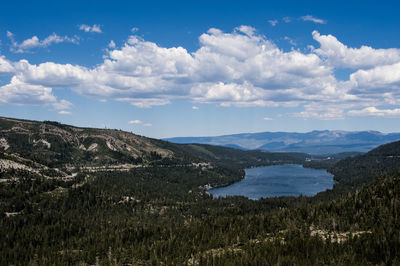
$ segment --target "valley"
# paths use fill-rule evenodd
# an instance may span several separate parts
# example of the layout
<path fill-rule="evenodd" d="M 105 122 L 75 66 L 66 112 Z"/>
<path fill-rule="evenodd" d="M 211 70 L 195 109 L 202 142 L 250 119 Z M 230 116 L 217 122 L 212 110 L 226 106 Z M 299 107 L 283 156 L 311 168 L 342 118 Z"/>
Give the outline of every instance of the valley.
<path fill-rule="evenodd" d="M 353 265 L 397 265 L 400 261 L 400 176 L 400 141 L 386 144 L 363 154 L 354 153 L 324 156 L 295 152 L 273 152 L 257 150 L 242 150 L 205 144 L 178 144 L 144 137 L 119 130 L 88 128 L 80 128 L 49 121 L 39 122 L 0 117 L 0 229 L 1 265 L 15 264 L 64 265 L 76 264 L 87 265 L 231 265 L 236 264 L 251 265 L 322 265 L 326 264 Z M 336 182 L 331 189 L 313 196 L 263 198 L 254 201 L 242 196 L 214 198 L 205 191 L 209 188 L 231 184 L 244 178 L 244 168 L 284 164 L 300 164 L 306 167 L 326 169 L 333 174 Z"/>

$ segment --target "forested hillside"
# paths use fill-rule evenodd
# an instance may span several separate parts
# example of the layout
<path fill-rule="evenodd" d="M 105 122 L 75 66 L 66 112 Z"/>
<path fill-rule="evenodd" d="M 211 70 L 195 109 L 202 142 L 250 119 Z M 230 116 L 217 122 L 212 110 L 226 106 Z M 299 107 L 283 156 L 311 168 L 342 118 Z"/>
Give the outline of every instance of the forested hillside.
<path fill-rule="evenodd" d="M 399 261 L 399 229 L 400 179 L 399 175 L 383 177 L 358 192 L 342 196 L 333 201 L 311 204 L 307 198 L 282 198 L 253 201 L 239 197 L 212 199 L 197 186 L 203 182 L 210 182 L 216 173 L 190 168 L 156 168 L 150 171 L 136 170 L 128 172 L 104 172 L 87 175 L 79 175 L 74 181 L 48 180 L 22 175 L 10 184 L 1 184 L 1 264 L 15 263 L 20 264 L 36 263 L 41 264 L 72 264 L 85 263 L 149 265 L 232 265 L 239 261 L 243 264 L 304 264 L 308 265 L 325 264 L 355 264 L 374 265 L 379 263 L 396 265 Z"/>
<path fill-rule="evenodd" d="M 365 154 L 349 158 L 342 160 L 329 169 L 334 174 L 335 180 L 344 186 L 356 188 L 369 183 L 373 181 L 376 176 L 387 174 L 392 175 L 400 170 L 400 141 L 386 144 L 376 148 Z"/>
<path fill-rule="evenodd" d="M 382 158 L 390 159 L 400 155 L 395 144 L 379 148 L 367 154 L 339 162 L 333 169 L 341 169 L 339 183 L 348 184 L 354 178 L 359 183 L 370 181 L 344 193 L 321 193 L 318 199 L 305 197 L 281 197 L 254 201 L 243 197 L 214 198 L 205 192 L 207 187 L 227 184 L 243 178 L 243 167 L 284 163 L 301 163 L 305 158 L 305 154 L 284 154 L 255 151 L 243 151 L 206 145 L 180 145 L 146 138 L 118 130 L 82 129 L 51 122 L 39 122 L 0 118 L 0 254 L 0 265 L 50 265 L 94 265 L 274 265 L 396 265 L 400 263 L 400 223 L 399 219 L 400 189 L 400 174 L 394 173 L 396 161 L 391 168 L 380 164 Z M 367 171 L 362 167 L 351 169 L 354 161 L 379 175 L 363 179 Z"/>
<path fill-rule="evenodd" d="M 207 162 L 241 167 L 287 163 L 300 163 L 304 161 L 307 155 L 294 153 L 272 153 L 261 151 L 243 151 L 229 148 L 207 145 L 182 145 L 140 136 L 119 130 L 88 128 L 80 128 L 49 121 L 42 122 L 4 118 L 0 118 L 0 151 L 9 154 L 15 154 L 19 156 L 51 168 L 53 167 L 74 170 L 80 167 L 91 167 L 125 165 L 125 169 L 132 165 L 164 164 L 183 164 L 197 162 Z"/>

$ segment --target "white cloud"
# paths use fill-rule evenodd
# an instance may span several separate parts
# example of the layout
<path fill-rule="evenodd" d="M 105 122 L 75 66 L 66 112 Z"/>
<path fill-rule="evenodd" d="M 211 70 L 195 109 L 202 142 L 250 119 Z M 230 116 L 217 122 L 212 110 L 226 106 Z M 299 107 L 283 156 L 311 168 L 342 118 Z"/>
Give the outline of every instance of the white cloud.
<path fill-rule="evenodd" d="M 300 18 L 304 21 L 309 21 L 319 24 L 326 24 L 327 22 L 326 20 L 320 19 L 315 17 L 311 15 L 305 15 L 307 16 L 303 16 Z"/>
<path fill-rule="evenodd" d="M 153 106 L 160 106 L 170 104 L 170 102 L 168 99 L 158 98 L 116 98 L 117 101 L 121 101 L 128 102 L 133 106 L 140 108 L 150 108 Z"/>
<path fill-rule="evenodd" d="M 381 101 L 381 99 L 373 98 L 359 98 L 358 96 L 350 94 L 342 94 L 342 97 L 333 97 L 327 98 L 321 101 L 311 101 L 307 103 L 303 106 L 304 110 L 300 112 L 292 114 L 292 116 L 297 117 L 308 119 L 331 120 L 340 120 L 344 119 L 346 114 L 346 110 L 351 110 L 355 108 L 365 107 L 375 103 Z M 341 84 L 337 85 L 341 87 Z"/>
<path fill-rule="evenodd" d="M 62 111 L 57 112 L 62 115 L 67 115 L 71 114 L 71 112 L 62 110 Z"/>
<path fill-rule="evenodd" d="M 286 23 L 290 23 L 292 19 L 291 18 L 286 16 L 287 17 L 283 17 L 282 20 Z"/>
<path fill-rule="evenodd" d="M 115 42 L 112 40 L 111 40 L 109 44 L 108 43 L 108 47 L 111 49 L 114 49 L 116 46 Z"/>
<path fill-rule="evenodd" d="M 8 31 L 7 32 L 7 37 L 10 39 L 11 43 L 10 51 L 17 53 L 24 53 L 30 51 L 31 49 L 38 48 L 44 48 L 57 43 L 67 42 L 75 44 L 79 44 L 79 38 L 76 36 L 72 37 L 64 36 L 60 36 L 54 33 L 45 38 L 46 39 L 41 40 L 36 36 L 34 36 L 19 43 L 15 41 L 14 34 Z"/>
<path fill-rule="evenodd" d="M 241 26 L 235 28 L 235 32 L 240 32 L 245 34 L 249 36 L 253 36 L 256 30 L 256 29 L 250 26 L 245 25 L 241 25 Z"/>
<path fill-rule="evenodd" d="M 5 57 L 0 55 L 0 75 L 8 75 L 14 72 L 15 70 L 11 62 L 8 61 Z"/>
<path fill-rule="evenodd" d="M 268 20 L 269 24 L 274 27 L 275 26 L 278 24 L 278 20 L 274 19 L 276 20 Z"/>
<path fill-rule="evenodd" d="M 289 37 L 287 35 L 286 37 L 285 35 L 284 40 L 288 41 L 291 45 L 296 46 L 297 45 L 295 41 Z"/>
<path fill-rule="evenodd" d="M 192 109 L 195 110 L 199 110 L 199 107 L 197 106 L 192 106 Z"/>
<path fill-rule="evenodd" d="M 333 104 L 310 103 L 305 106 L 305 110 L 301 112 L 293 114 L 294 117 L 298 117 L 306 119 L 330 120 L 339 120 L 344 118 L 344 109 L 342 106 Z"/>
<path fill-rule="evenodd" d="M 56 64 L 50 62 L 37 65 L 31 65 L 25 61 L 17 62 L 19 71 L 17 75 L 24 82 L 54 87 L 68 87 L 79 93 L 100 97 L 108 96 L 121 101 L 129 101 L 133 106 L 144 107 L 168 104 L 172 98 L 193 98 L 201 102 L 219 102 L 224 105 L 236 104 L 240 106 L 261 105 L 268 105 L 279 102 L 286 105 L 287 97 L 302 99 L 302 91 L 317 89 L 335 81 L 331 75 L 331 69 L 322 65 L 322 61 L 315 54 L 303 54 L 299 51 L 283 52 L 272 43 L 261 36 L 255 34 L 255 29 L 247 26 L 242 26 L 235 29 L 234 33 L 223 33 L 216 29 L 210 29 L 208 33 L 200 36 L 201 48 L 190 55 L 183 47 L 169 48 L 158 47 L 155 43 L 147 42 L 134 36 L 119 50 L 111 50 L 103 64 L 93 69 L 89 69 L 78 66 Z"/>
<path fill-rule="evenodd" d="M 102 33 L 102 31 L 100 25 L 96 24 L 92 25 L 92 26 L 84 24 L 80 24 L 82 25 L 78 25 L 79 29 L 84 31 L 87 32 L 98 33 Z"/>
<path fill-rule="evenodd" d="M 38 97 L 12 97 L 20 91 L 24 94 L 42 95 L 41 101 L 55 107 L 63 104 L 52 94 L 52 89 L 68 88 L 79 94 L 98 98 L 127 102 L 134 106 L 142 108 L 168 104 L 175 100 L 188 100 L 198 103 L 211 103 L 223 106 L 236 106 L 297 107 L 301 108 L 296 117 L 319 119 L 343 119 L 351 109 L 400 104 L 400 57 L 398 49 L 349 48 L 330 35 L 321 35 L 314 30 L 313 37 L 321 45 L 306 52 L 298 50 L 284 51 L 250 26 L 241 26 L 228 33 L 212 28 L 199 37 L 200 48 L 190 53 L 183 47 L 163 47 L 134 35 L 130 36 L 127 41 L 121 48 L 108 50 L 103 63 L 91 68 L 76 65 L 47 62 L 37 65 L 31 64 L 27 61 L 11 62 L 0 56 L 0 73 L 13 74 L 11 83 L 2 87 L 3 103 L 24 103 L 39 102 Z M 335 70 L 341 68 L 353 68 L 354 72 L 344 82 L 335 78 Z"/>
<path fill-rule="evenodd" d="M 128 122 L 128 124 L 139 125 L 141 125 L 145 127 L 150 127 L 153 125 L 150 123 L 144 123 L 140 120 L 132 120 Z"/>
<path fill-rule="evenodd" d="M 132 27 L 131 30 L 132 33 L 134 33 L 140 30 L 138 29 L 140 28 L 134 27 Z"/>
<path fill-rule="evenodd" d="M 66 109 L 70 109 L 73 105 L 72 103 L 66 100 L 63 99 L 58 102 L 54 103 L 53 106 L 56 110 Z"/>
<path fill-rule="evenodd" d="M 399 108 L 393 109 L 378 109 L 375 107 L 369 107 L 359 110 L 352 110 L 347 112 L 348 115 L 351 116 L 367 116 L 386 117 L 400 117 L 400 110 Z"/>
<path fill-rule="evenodd" d="M 395 96 L 400 96 L 400 58 L 399 62 L 391 65 L 378 66 L 374 68 L 366 70 L 359 70 L 350 75 L 350 82 L 349 82 L 352 87 L 352 92 L 356 94 L 362 94 L 369 93 L 373 92 L 377 94 L 381 94 L 385 92 L 391 92 L 395 93 Z"/>
<path fill-rule="evenodd" d="M 48 62 L 37 65 L 31 65 L 27 60 L 22 60 L 14 64 L 16 71 L 16 76 L 20 80 L 26 83 L 33 84 L 38 84 L 49 87 L 75 87 L 80 86 L 80 82 L 86 82 L 93 78 L 93 74 L 87 69 L 83 67 L 70 65 L 71 64 L 57 64 L 52 62 Z"/>
<path fill-rule="evenodd" d="M 263 120 L 268 121 L 274 120 L 272 118 L 268 117 L 264 117 Z"/>
<path fill-rule="evenodd" d="M 142 124 L 142 121 L 138 120 L 132 120 L 127 123 L 129 124 Z"/>
<path fill-rule="evenodd" d="M 184 98 L 206 103 L 217 103 L 223 106 L 294 106 L 305 100 L 314 99 L 322 99 L 328 92 L 335 93 L 336 81 L 333 76 L 331 68 L 324 65 L 322 60 L 315 54 L 304 54 L 299 51 L 284 52 L 263 36 L 257 34 L 254 28 L 247 26 L 239 26 L 231 33 L 224 33 L 217 29 L 211 29 L 199 37 L 201 47 L 192 54 L 182 47 L 164 48 L 135 36 L 131 36 L 126 44 L 120 49 L 110 51 L 103 64 L 92 69 L 78 66 L 56 64 L 49 62 L 31 66 L 27 61 L 21 61 L 16 64 L 18 71 L 16 75 L 21 80 L 28 83 L 52 87 L 67 87 L 81 94 L 95 96 L 100 98 L 109 97 L 119 101 L 126 101 L 137 107 L 148 107 L 169 104 L 170 100 Z"/>
<path fill-rule="evenodd" d="M 57 102 L 57 98 L 53 95 L 52 88 L 46 87 L 41 85 L 37 85 L 29 84 L 23 82 L 14 76 L 11 80 L 9 84 L 0 87 L 0 104 L 23 105 L 37 105 L 52 106 L 56 109 L 64 109 L 60 107 L 69 107 L 68 101 L 62 100 Z"/>
<path fill-rule="evenodd" d="M 324 59 L 326 63 L 335 67 L 350 68 L 368 68 L 380 65 L 392 64 L 400 61 L 400 49 L 376 49 L 366 46 L 362 46 L 359 48 L 350 48 L 338 41 L 337 38 L 331 35 L 322 35 L 317 31 L 313 31 L 312 33 L 313 39 L 320 43 L 320 48 L 314 50 L 314 52 Z"/>

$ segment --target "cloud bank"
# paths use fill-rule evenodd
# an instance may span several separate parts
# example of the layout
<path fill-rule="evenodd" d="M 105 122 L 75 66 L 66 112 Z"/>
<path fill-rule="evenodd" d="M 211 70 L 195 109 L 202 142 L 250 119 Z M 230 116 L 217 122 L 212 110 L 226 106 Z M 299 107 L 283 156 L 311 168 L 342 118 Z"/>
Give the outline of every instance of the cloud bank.
<path fill-rule="evenodd" d="M 190 54 L 184 47 L 161 47 L 155 43 L 147 41 L 132 34 L 121 48 L 116 49 L 114 45 L 110 45 L 103 63 L 92 68 L 76 65 L 45 62 L 38 65 L 31 64 L 25 60 L 11 62 L 0 56 L 0 74 L 12 76 L 10 83 L 0 87 L 1 102 L 11 104 L 37 104 L 46 103 L 53 106 L 62 105 L 53 94 L 53 90 L 59 88 L 68 88 L 79 94 L 102 99 L 106 98 L 127 102 L 137 107 L 147 108 L 152 106 L 168 104 L 177 99 L 184 99 L 199 103 L 246 107 L 253 106 L 276 107 L 297 107 L 303 110 L 291 115 L 298 117 L 320 119 L 342 119 L 348 115 L 370 114 L 363 108 L 386 106 L 381 116 L 392 116 L 390 111 L 397 112 L 395 107 L 399 104 L 400 82 L 400 49 L 376 49 L 366 46 L 355 48 L 348 47 L 331 35 L 322 35 L 316 31 L 311 34 L 320 47 L 304 52 L 299 50 L 283 51 L 255 29 L 249 26 L 241 26 L 228 33 L 215 28 L 210 29 L 199 37 L 200 48 Z M 343 68 L 354 70 L 346 81 L 338 80 L 335 76 L 335 70 Z"/>

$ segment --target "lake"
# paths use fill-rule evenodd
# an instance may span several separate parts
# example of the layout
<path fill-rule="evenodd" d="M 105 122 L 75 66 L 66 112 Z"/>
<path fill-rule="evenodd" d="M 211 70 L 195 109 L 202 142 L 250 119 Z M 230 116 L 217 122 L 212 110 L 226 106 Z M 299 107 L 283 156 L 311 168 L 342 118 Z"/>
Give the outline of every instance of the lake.
<path fill-rule="evenodd" d="M 327 189 L 332 189 L 334 183 L 333 176 L 325 170 L 321 170 L 306 168 L 304 168 L 300 165 L 291 164 L 289 165 L 279 165 L 263 167 L 251 168 L 245 169 L 245 178 L 228 186 L 209 189 L 208 192 L 215 197 L 238 196 L 245 196 L 251 199 L 285 196 L 297 196 L 301 195 L 312 196 Z"/>

